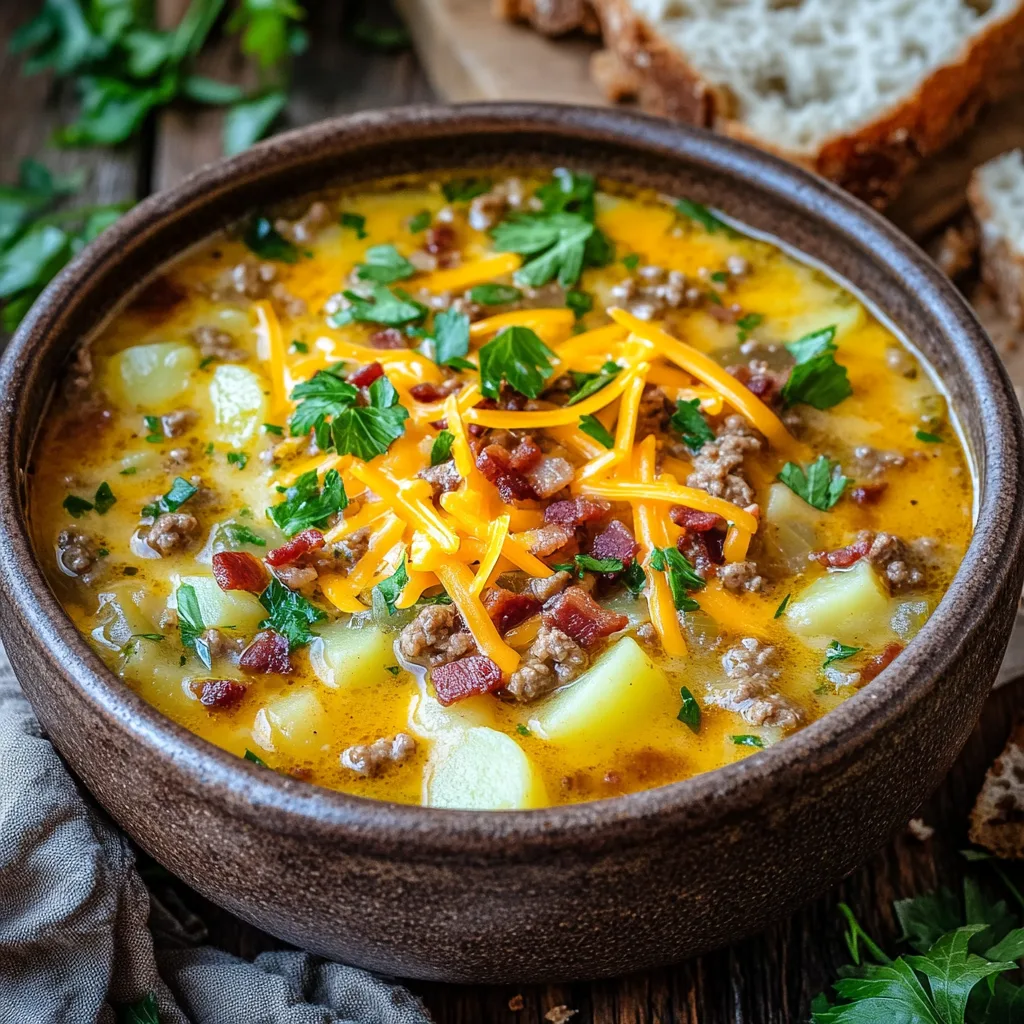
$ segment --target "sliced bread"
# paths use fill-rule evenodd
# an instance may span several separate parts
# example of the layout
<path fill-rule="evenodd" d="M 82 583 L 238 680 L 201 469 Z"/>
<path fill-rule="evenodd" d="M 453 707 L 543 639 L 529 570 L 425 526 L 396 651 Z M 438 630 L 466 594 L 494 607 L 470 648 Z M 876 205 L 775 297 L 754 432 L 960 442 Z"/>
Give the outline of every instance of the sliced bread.
<path fill-rule="evenodd" d="M 631 79 L 645 109 L 732 134 L 812 168 L 879 206 L 889 201 L 921 159 L 941 149 L 970 126 L 985 103 L 1024 85 L 1024 0 L 799 0 L 560 0 L 498 0 L 500 14 L 528 20 L 543 30 L 565 32 L 572 19 L 585 28 L 588 3 L 598 17 L 606 46 L 618 61 L 618 74 L 612 74 L 606 57 L 597 66 L 600 78 L 615 81 L 618 94 Z"/>
<path fill-rule="evenodd" d="M 1024 328 L 1024 153 L 1018 149 L 1006 153 L 980 166 L 974 171 L 968 189 L 968 198 L 979 227 L 982 278 L 995 294 L 1004 312 L 1017 327 Z"/>
<path fill-rule="evenodd" d="M 990 768 L 971 814 L 969 835 L 971 840 L 1001 858 L 1024 859 L 1024 718 L 1017 721 L 1003 751 Z"/>

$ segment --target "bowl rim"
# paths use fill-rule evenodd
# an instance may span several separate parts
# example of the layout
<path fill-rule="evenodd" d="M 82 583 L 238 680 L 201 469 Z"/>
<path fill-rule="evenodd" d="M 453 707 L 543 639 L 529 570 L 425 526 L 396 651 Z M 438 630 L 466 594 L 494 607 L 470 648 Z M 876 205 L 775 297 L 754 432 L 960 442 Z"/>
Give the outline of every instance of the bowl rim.
<path fill-rule="evenodd" d="M 1008 531 L 994 512 L 1009 501 L 1018 513 L 1024 503 L 1021 415 L 1009 379 L 993 347 L 963 298 L 927 257 L 881 215 L 823 179 L 741 142 L 698 129 L 622 110 L 535 103 L 476 103 L 461 105 L 419 105 L 353 114 L 322 121 L 274 137 L 236 156 L 199 169 L 170 190 L 145 198 L 77 256 L 46 288 L 8 346 L 0 365 L 0 563 L 10 611 L 62 680 L 156 758 L 164 770 L 182 774 L 191 792 L 217 799 L 232 815 L 259 821 L 260 827 L 389 852 L 396 859 L 481 856 L 520 859 L 586 846 L 596 854 L 663 828 L 698 829 L 741 817 L 783 787 L 801 788 L 825 767 L 851 755 L 873 733 L 936 687 L 970 637 L 985 629 L 1011 571 L 1012 558 L 988 558 L 987 550 L 1018 554 L 1024 540 L 1023 515 L 1016 514 Z M 45 581 L 29 537 L 14 442 L 20 380 L 58 333 L 64 304 L 87 302 L 91 279 L 117 262 L 125 240 L 140 232 L 166 230 L 178 212 L 196 202 L 214 201 L 235 183 L 262 175 L 287 173 L 315 160 L 318 149 L 352 132 L 373 145 L 386 139 L 478 135 L 486 149 L 488 134 L 524 127 L 568 143 L 575 135 L 642 150 L 729 175 L 765 196 L 798 208 L 806 218 L 830 217 L 833 231 L 874 256 L 936 319 L 959 371 L 967 374 L 967 397 L 984 413 L 983 442 L 976 453 L 977 519 L 967 554 L 935 611 L 902 657 L 844 703 L 781 742 L 734 763 L 676 783 L 596 801 L 515 812 L 437 809 L 353 796 L 266 771 L 220 749 L 164 716 L 118 680 L 75 628 Z"/>

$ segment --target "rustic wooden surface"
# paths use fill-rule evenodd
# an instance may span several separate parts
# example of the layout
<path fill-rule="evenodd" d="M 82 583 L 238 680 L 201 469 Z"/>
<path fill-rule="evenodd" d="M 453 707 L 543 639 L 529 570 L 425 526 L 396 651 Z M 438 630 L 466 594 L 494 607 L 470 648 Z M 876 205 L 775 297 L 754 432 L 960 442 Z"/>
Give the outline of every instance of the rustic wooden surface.
<path fill-rule="evenodd" d="M 641 975 L 591 983 L 523 988 L 470 987 L 412 983 L 439 1024 L 543 1024 L 546 1012 L 562 1004 L 579 1011 L 572 1024 L 784 1024 L 806 1020 L 810 1001 L 846 960 L 837 903 L 847 901 L 872 933 L 891 941 L 896 933 L 890 902 L 944 884 L 958 886 L 965 865 L 958 852 L 965 844 L 966 814 L 985 770 L 1005 739 L 1014 710 L 1024 708 L 1023 682 L 993 693 L 979 726 L 950 777 L 920 812 L 937 834 L 924 843 L 903 831 L 864 867 L 824 897 L 754 938 L 689 962 Z M 0 92 L 9 99 L 0 115 L 0 182 L 13 180 L 21 157 L 37 156 L 59 170 L 84 165 L 93 171 L 86 198 L 105 202 L 142 196 L 155 188 L 169 186 L 194 167 L 219 155 L 219 116 L 165 113 L 138 144 L 119 151 L 58 151 L 44 147 L 54 127 L 67 115 L 72 99 L 67 89 L 54 87 L 45 77 L 21 78 L 18 63 L 0 50 Z M 425 100 L 433 95 L 412 53 L 376 54 L 350 40 L 351 24 L 368 12 L 379 17 L 380 2 L 328 2 L 316 5 L 310 19 L 311 51 L 298 62 L 287 123 L 298 124 L 347 111 Z M 210 941 L 248 958 L 278 944 L 273 938 L 239 922 L 179 883 L 174 891 L 204 919 Z M 209 54 L 207 70 L 226 76 L 242 74 L 229 45 Z M 29 5 L 0 4 L 0 43 L 23 18 Z M 160 0 L 161 16 L 172 20 L 181 0 Z M 509 1010 L 509 999 L 522 995 L 523 1010 Z"/>

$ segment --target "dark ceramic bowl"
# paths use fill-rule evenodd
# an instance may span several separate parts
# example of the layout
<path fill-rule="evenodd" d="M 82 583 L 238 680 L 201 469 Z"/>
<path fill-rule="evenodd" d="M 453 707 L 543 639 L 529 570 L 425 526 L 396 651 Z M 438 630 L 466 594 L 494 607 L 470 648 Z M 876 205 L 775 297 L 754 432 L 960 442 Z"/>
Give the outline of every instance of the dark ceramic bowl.
<path fill-rule="evenodd" d="M 738 142 L 623 112 L 528 105 L 400 109 L 329 121 L 276 138 L 141 203 L 85 251 L 43 294 L 0 365 L 0 624 L 17 675 L 55 745 L 99 801 L 147 852 L 206 896 L 270 933 L 326 956 L 405 976 L 467 982 L 524 982 L 609 975 L 677 960 L 757 930 L 849 873 L 904 823 L 947 770 L 969 734 L 1006 646 L 1024 573 L 1021 421 L 1014 393 L 990 343 L 954 288 L 918 250 L 877 215 L 824 182 Z M 527 812 L 446 811 L 373 802 L 310 786 L 227 755 L 161 716 L 111 675 L 66 617 L 37 567 L 26 525 L 25 479 L 35 430 L 54 382 L 77 342 L 145 276 L 208 232 L 256 207 L 323 186 L 416 170 L 502 163 L 576 166 L 713 205 L 832 268 L 887 314 L 917 344 L 945 382 L 978 472 L 978 526 L 963 565 L 932 618 L 896 663 L 831 714 L 773 748 L 692 780 L 615 799 Z"/>

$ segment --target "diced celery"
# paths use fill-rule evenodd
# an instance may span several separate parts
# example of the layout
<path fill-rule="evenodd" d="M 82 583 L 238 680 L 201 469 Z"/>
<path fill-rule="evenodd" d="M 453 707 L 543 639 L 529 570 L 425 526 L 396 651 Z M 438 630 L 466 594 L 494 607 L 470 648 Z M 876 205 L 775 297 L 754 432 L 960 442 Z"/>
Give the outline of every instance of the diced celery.
<path fill-rule="evenodd" d="M 105 385 L 107 390 L 121 405 L 156 414 L 170 411 L 176 401 L 190 386 L 192 373 L 196 370 L 199 360 L 197 349 L 187 344 L 164 342 L 130 347 L 113 356 L 108 365 Z"/>
<path fill-rule="evenodd" d="M 785 613 L 785 621 L 793 632 L 806 637 L 818 636 L 837 639 L 847 644 L 858 641 L 877 641 L 889 634 L 890 600 L 883 585 L 869 562 L 862 558 L 851 569 L 831 572 L 815 581 L 790 602 Z"/>
<path fill-rule="evenodd" d="M 267 418 L 266 383 L 251 370 L 238 365 L 222 364 L 217 367 L 209 386 L 209 396 L 214 412 L 217 440 L 240 449 L 255 437 L 260 426 Z"/>

